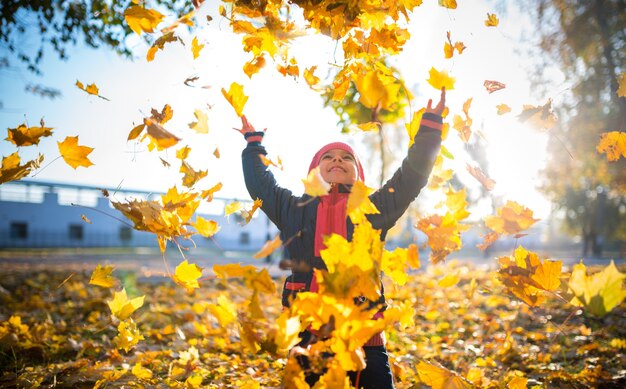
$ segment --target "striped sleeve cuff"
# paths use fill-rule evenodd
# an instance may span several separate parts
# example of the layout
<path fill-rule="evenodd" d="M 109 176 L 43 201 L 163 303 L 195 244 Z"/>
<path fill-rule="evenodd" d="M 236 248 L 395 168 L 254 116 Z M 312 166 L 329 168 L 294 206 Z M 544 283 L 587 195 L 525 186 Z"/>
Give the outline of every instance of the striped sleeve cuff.
<path fill-rule="evenodd" d="M 244 134 L 244 136 L 247 142 L 250 143 L 256 142 L 261 143 L 262 140 L 265 132 L 261 132 L 257 131 L 258 132 L 249 132 Z"/>
<path fill-rule="evenodd" d="M 442 117 L 433 113 L 424 113 L 421 120 L 420 126 L 424 126 L 427 127 L 441 131 L 443 122 Z"/>

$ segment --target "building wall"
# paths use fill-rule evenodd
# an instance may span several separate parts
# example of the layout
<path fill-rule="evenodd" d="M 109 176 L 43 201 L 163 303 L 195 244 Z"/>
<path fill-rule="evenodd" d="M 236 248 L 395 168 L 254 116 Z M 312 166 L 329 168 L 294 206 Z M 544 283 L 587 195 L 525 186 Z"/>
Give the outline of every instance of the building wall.
<path fill-rule="evenodd" d="M 0 248 L 17 247 L 29 248 L 50 247 L 151 247 L 158 245 L 155 234 L 131 229 L 132 223 L 118 211 L 111 207 L 107 198 L 99 197 L 95 206 L 90 207 L 59 204 L 59 193 L 54 192 L 54 185 L 47 185 L 44 191 L 42 202 L 22 201 L 18 198 L 10 199 L 5 196 L 0 201 Z M 263 213 L 258 212 L 248 225 L 241 225 L 242 220 L 237 214 L 226 218 L 222 215 L 198 214 L 204 218 L 217 221 L 222 229 L 211 239 L 196 235 L 192 236 L 193 242 L 180 241 L 183 246 L 218 247 L 227 250 L 257 250 L 278 232 Z M 92 190 L 96 188 L 77 187 L 76 190 Z M 83 221 L 83 214 L 91 223 Z M 32 186 L 37 184 L 27 183 Z"/>

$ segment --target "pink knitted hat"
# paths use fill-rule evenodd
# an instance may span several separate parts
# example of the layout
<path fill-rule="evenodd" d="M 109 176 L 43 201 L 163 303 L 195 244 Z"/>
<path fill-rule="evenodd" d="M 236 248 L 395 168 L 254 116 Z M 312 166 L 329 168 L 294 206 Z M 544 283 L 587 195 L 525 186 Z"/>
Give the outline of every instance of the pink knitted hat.
<path fill-rule="evenodd" d="M 324 154 L 330 150 L 335 149 L 339 149 L 347 152 L 354 156 L 356 162 L 357 168 L 358 176 L 361 181 L 364 181 L 364 174 L 362 166 L 358 157 L 352 148 L 348 144 L 341 142 L 334 142 L 328 144 L 324 146 L 314 155 L 309 167 L 309 172 L 313 169 L 319 165 L 321 158 Z"/>

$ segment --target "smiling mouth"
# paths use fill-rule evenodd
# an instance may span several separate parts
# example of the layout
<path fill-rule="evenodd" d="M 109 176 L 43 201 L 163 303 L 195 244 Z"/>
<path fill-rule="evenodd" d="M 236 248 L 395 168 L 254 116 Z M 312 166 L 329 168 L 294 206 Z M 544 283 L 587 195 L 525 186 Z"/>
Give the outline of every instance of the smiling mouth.
<path fill-rule="evenodd" d="M 330 167 L 329 172 L 339 171 L 342 172 L 346 172 L 344 171 L 346 170 L 340 167 L 336 166 L 331 168 Z"/>

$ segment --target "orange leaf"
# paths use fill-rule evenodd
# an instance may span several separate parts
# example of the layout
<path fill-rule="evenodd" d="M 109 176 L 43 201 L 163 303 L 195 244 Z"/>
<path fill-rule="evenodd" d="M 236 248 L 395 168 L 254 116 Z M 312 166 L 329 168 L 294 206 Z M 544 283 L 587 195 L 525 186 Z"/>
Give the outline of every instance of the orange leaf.
<path fill-rule="evenodd" d="M 2 162 L 2 166 L 0 170 L 0 184 L 16 180 L 18 180 L 29 175 L 32 169 L 38 169 L 45 156 L 40 154 L 36 159 L 29 161 L 23 165 L 20 165 L 20 158 L 18 152 L 16 152 L 6 157 L 3 157 Z"/>
<path fill-rule="evenodd" d="M 552 108 L 552 100 L 550 99 L 542 106 L 538 106 L 524 105 L 523 111 L 518 115 L 518 119 L 523 122 L 526 122 L 539 128 L 548 130 L 554 127 L 558 120 L 556 114 Z"/>
<path fill-rule="evenodd" d="M 511 112 L 511 108 L 507 105 L 505 104 L 501 104 L 497 106 L 497 114 L 500 115 L 502 115 Z"/>
<path fill-rule="evenodd" d="M 485 26 L 490 27 L 495 27 L 499 24 L 499 20 L 495 14 L 487 13 L 487 20 L 485 20 Z"/>
<path fill-rule="evenodd" d="M 19 147 L 34 145 L 38 145 L 41 137 L 47 137 L 52 135 L 52 128 L 45 127 L 42 119 L 41 126 L 37 127 L 27 127 L 26 124 L 22 124 L 13 129 L 7 128 L 8 136 L 4 139 L 10 142 Z"/>
<path fill-rule="evenodd" d="M 157 25 L 161 22 L 164 17 L 165 16 L 156 10 L 148 9 L 137 5 L 133 5 L 125 10 L 124 15 L 126 21 L 131 29 L 140 36 L 142 32 L 147 32 L 152 33 Z"/>
<path fill-rule="evenodd" d="M 492 179 L 487 177 L 479 166 L 473 167 L 466 163 L 466 168 L 471 175 L 481 183 L 486 190 L 490 191 L 494 189 L 496 182 Z"/>
<path fill-rule="evenodd" d="M 211 237 L 217 233 L 220 229 L 220 227 L 216 221 L 211 220 L 207 220 L 199 216 L 197 216 L 193 225 L 198 233 L 203 236 L 207 237 Z"/>
<path fill-rule="evenodd" d="M 489 216 L 485 218 L 485 224 L 494 231 L 500 234 L 508 234 L 513 235 L 529 228 L 539 219 L 533 219 L 533 211 L 515 202 L 509 200 L 505 205 L 497 210 L 497 216 Z"/>
<path fill-rule="evenodd" d="M 63 142 L 57 142 L 60 153 L 66 163 L 75 169 L 80 166 L 88 167 L 94 164 L 86 157 L 93 151 L 93 148 L 85 146 L 78 146 L 78 136 L 74 137 L 67 136 Z"/>
<path fill-rule="evenodd" d="M 223 187 L 222 183 L 219 183 L 207 190 L 202 191 L 200 195 L 200 197 L 204 199 L 209 202 L 213 200 L 213 194 L 218 191 Z"/>
<path fill-rule="evenodd" d="M 438 0 L 438 4 L 443 7 L 451 9 L 455 9 L 457 8 L 457 4 L 456 0 Z"/>
<path fill-rule="evenodd" d="M 613 132 L 602 133 L 600 141 L 596 147 L 597 151 L 601 153 L 606 154 L 607 159 L 612 162 L 617 161 L 622 157 L 626 158 L 626 132 L 612 131 Z"/>
<path fill-rule="evenodd" d="M 276 235 L 273 239 L 266 242 L 262 248 L 258 252 L 253 255 L 253 258 L 258 259 L 266 257 L 273 253 L 276 249 L 280 248 L 282 244 L 282 240 L 281 240 L 279 235 Z"/>

